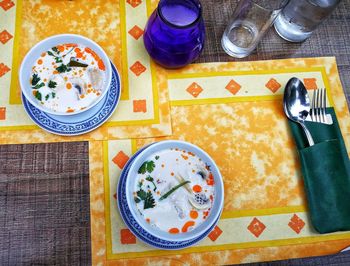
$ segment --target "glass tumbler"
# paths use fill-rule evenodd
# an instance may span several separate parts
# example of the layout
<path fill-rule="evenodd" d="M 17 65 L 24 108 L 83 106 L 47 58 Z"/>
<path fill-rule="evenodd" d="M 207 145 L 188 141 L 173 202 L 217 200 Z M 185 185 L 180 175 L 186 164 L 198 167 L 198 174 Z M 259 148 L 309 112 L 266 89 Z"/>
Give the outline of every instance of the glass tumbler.
<path fill-rule="evenodd" d="M 154 61 L 167 68 L 180 68 L 194 61 L 200 54 L 204 46 L 205 34 L 205 29 L 202 17 L 202 8 L 199 0 L 160 0 L 157 8 L 151 15 L 146 25 L 144 35 L 144 44 L 147 51 Z"/>
<path fill-rule="evenodd" d="M 227 54 L 234 57 L 241 58 L 248 56 L 257 46 L 259 42 L 273 23 L 281 10 L 288 1 L 284 0 L 268 0 L 264 1 L 246 0 L 240 0 L 228 25 L 226 28 L 221 41 L 223 48 Z"/>
<path fill-rule="evenodd" d="M 284 8 L 276 19 L 274 26 L 276 31 L 280 36 L 288 41 L 295 42 L 301 42 L 305 40 L 310 37 L 314 30 L 327 18 L 340 2 L 342 0 L 290 0 L 288 4 Z"/>

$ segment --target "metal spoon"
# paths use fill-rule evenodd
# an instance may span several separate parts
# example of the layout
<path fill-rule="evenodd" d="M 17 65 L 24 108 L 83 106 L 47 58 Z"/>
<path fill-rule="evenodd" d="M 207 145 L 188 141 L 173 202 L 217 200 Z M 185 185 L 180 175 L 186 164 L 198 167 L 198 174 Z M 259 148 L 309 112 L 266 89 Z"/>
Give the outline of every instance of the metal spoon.
<path fill-rule="evenodd" d="M 283 102 L 284 111 L 287 117 L 294 122 L 299 123 L 302 128 L 303 129 L 309 143 L 309 146 L 313 146 L 314 142 L 310 132 L 305 125 L 304 122 L 310 111 L 310 100 L 306 89 L 303 83 L 297 78 L 293 77 L 288 82 L 285 88 Z"/>

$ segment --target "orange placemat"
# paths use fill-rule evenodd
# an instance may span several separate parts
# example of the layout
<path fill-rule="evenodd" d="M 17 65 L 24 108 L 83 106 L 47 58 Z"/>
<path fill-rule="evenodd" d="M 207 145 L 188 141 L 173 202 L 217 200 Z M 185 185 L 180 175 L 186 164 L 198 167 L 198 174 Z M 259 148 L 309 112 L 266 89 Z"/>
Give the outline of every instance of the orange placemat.
<path fill-rule="evenodd" d="M 283 112 L 282 103 L 283 88 L 290 77 L 296 76 L 306 83 L 310 93 L 317 87 L 326 87 L 328 91 L 328 105 L 335 108 L 342 132 L 349 148 L 350 132 L 350 118 L 346 102 L 337 71 L 335 58 L 315 58 L 313 59 L 295 59 L 239 63 L 216 63 L 192 65 L 182 70 L 169 73 L 168 87 L 169 91 L 173 124 L 173 135 L 166 138 L 154 138 L 131 140 L 114 140 L 90 143 L 91 233 L 93 264 L 111 265 L 124 263 L 145 264 L 158 263 L 185 264 L 228 264 L 321 255 L 335 253 L 350 245 L 350 232 L 343 232 L 321 235 L 315 231 L 309 221 L 297 153 Z M 207 151 L 216 162 L 224 178 L 225 194 L 224 211 L 218 224 L 208 237 L 193 247 L 176 251 L 155 250 L 135 238 L 122 221 L 119 215 L 116 202 L 116 188 L 120 172 L 128 158 L 139 148 L 148 143 L 163 139 L 181 139 L 195 144 Z"/>
<path fill-rule="evenodd" d="M 90 1 L 86 0 L 74 1 L 59 1 L 41 0 L 35 1 L 9 0 L 5 10 L 0 17 L 0 23 L 6 29 L 0 33 L 0 86 L 1 90 L 0 99 L 0 144 L 9 143 L 23 143 L 92 140 L 99 140 L 162 136 L 171 134 L 171 128 L 166 79 L 163 70 L 152 62 L 144 48 L 142 40 L 143 29 L 151 9 L 151 1 L 136 1 L 102 0 Z M 21 95 L 18 80 L 18 70 L 21 62 L 27 51 L 39 41 L 49 36 L 62 33 L 73 33 L 83 35 L 95 41 L 102 46 L 118 69 L 122 82 L 121 100 L 116 110 L 110 119 L 101 127 L 90 133 L 75 137 L 62 137 L 53 135 L 42 130 L 31 121 L 25 112 L 21 102 Z"/>

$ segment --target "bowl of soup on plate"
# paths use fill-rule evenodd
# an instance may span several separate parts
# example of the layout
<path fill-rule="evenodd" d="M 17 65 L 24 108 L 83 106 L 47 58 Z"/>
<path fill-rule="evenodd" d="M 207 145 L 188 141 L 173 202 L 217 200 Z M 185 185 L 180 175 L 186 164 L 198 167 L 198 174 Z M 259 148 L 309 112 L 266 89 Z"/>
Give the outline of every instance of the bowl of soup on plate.
<path fill-rule="evenodd" d="M 185 241 L 199 237 L 217 222 L 223 208 L 223 181 L 219 170 L 212 158 L 200 148 L 187 142 L 170 140 L 154 143 L 142 151 L 133 161 L 127 174 L 126 187 L 127 203 L 134 218 L 148 233 L 158 238 L 170 241 Z"/>
<path fill-rule="evenodd" d="M 38 43 L 28 52 L 23 61 L 20 68 L 20 84 L 23 94 L 30 103 L 39 109 L 47 113 L 58 115 L 73 115 L 88 110 L 94 106 L 104 97 L 108 90 L 111 82 L 112 72 L 110 62 L 107 55 L 99 45 L 87 38 L 79 35 L 69 34 L 63 34 L 50 37 Z"/>

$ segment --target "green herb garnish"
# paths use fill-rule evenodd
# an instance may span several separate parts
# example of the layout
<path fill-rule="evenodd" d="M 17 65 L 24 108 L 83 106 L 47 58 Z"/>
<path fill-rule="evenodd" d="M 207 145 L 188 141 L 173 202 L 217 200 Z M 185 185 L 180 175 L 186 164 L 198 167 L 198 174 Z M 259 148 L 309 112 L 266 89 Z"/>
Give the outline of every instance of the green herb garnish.
<path fill-rule="evenodd" d="M 134 199 L 136 203 L 138 203 L 142 200 L 141 199 L 135 196 Z"/>
<path fill-rule="evenodd" d="M 155 156 L 155 158 L 157 161 L 160 157 L 159 156 Z"/>
<path fill-rule="evenodd" d="M 70 69 L 67 65 L 64 64 L 61 64 L 60 66 L 55 69 L 60 73 L 63 73 L 71 71 L 71 67 Z"/>
<path fill-rule="evenodd" d="M 50 95 L 48 93 L 45 97 L 46 102 L 48 100 Z"/>
<path fill-rule="evenodd" d="M 153 182 L 154 180 L 150 175 L 146 177 L 146 180 L 152 183 L 154 187 L 153 191 L 156 191 L 157 187 L 155 183 Z"/>
<path fill-rule="evenodd" d="M 155 201 L 151 192 L 152 191 L 148 191 L 146 197 L 144 201 L 144 209 L 152 208 L 155 207 Z"/>
<path fill-rule="evenodd" d="M 159 201 L 165 199 L 171 194 L 179 188 L 187 184 L 188 183 L 190 183 L 190 181 L 185 181 L 181 183 L 170 189 L 169 191 L 159 198 Z"/>
<path fill-rule="evenodd" d="M 141 166 L 138 171 L 139 174 L 144 174 L 147 173 L 145 172 L 152 173 L 155 167 L 155 163 L 152 161 L 148 161 L 144 162 Z"/>
<path fill-rule="evenodd" d="M 147 193 L 141 188 L 138 192 L 137 190 L 137 195 L 141 200 L 145 200 L 146 196 Z"/>
<path fill-rule="evenodd" d="M 155 201 L 151 192 L 152 191 L 149 191 L 147 192 L 142 189 L 141 188 L 138 192 L 137 190 L 137 196 L 139 197 L 134 197 L 135 202 L 138 203 L 142 200 L 144 201 L 144 209 L 152 208 L 155 207 Z"/>
<path fill-rule="evenodd" d="M 42 94 L 38 91 L 36 91 L 35 96 L 35 98 L 39 100 L 40 101 L 42 101 Z"/>
<path fill-rule="evenodd" d="M 53 99 L 54 97 L 55 99 L 56 93 L 52 92 L 51 95 Z"/>
<path fill-rule="evenodd" d="M 57 83 L 51 80 L 50 80 L 48 84 L 48 87 L 51 88 L 56 88 L 57 84 Z"/>
<path fill-rule="evenodd" d="M 60 52 L 57 47 L 52 47 L 52 49 L 55 53 L 60 54 Z"/>
<path fill-rule="evenodd" d="M 40 88 L 45 86 L 44 82 L 40 82 L 42 83 L 37 84 L 32 88 L 34 89 L 40 89 Z"/>
<path fill-rule="evenodd" d="M 32 82 L 32 86 L 33 86 L 37 85 L 40 80 L 40 76 L 39 78 L 38 74 L 33 74 L 31 84 Z"/>

